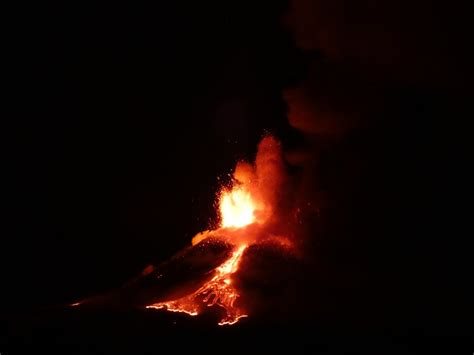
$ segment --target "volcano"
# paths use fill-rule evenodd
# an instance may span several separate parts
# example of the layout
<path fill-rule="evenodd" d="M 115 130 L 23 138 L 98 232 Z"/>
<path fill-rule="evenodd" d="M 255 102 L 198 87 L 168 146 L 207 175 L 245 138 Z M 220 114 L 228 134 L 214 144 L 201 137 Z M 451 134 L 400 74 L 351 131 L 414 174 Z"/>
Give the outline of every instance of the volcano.
<path fill-rule="evenodd" d="M 233 174 L 231 183 L 227 186 L 223 186 L 217 197 L 216 205 L 220 213 L 220 220 L 216 228 L 198 233 L 192 240 L 192 245 L 179 252 L 168 261 L 146 267 L 140 275 L 127 283 L 119 289 L 71 304 L 72 307 L 124 307 L 129 306 L 143 308 L 155 311 L 164 311 L 182 313 L 192 316 L 198 316 L 209 310 L 219 315 L 217 324 L 222 326 L 235 324 L 241 319 L 251 316 L 251 310 L 255 305 L 246 294 L 258 284 L 269 286 L 271 277 L 268 273 L 269 269 L 276 270 L 283 265 L 289 265 L 287 259 L 296 259 L 297 254 L 293 240 L 294 236 L 287 227 L 291 214 L 285 213 L 281 207 L 280 195 L 285 189 L 286 179 L 280 144 L 273 136 L 265 136 L 259 145 L 255 163 L 239 162 Z M 275 275 L 285 275 L 284 271 L 280 270 Z M 264 260 L 265 268 L 258 259 Z M 256 291 L 250 291 L 254 296 Z"/>

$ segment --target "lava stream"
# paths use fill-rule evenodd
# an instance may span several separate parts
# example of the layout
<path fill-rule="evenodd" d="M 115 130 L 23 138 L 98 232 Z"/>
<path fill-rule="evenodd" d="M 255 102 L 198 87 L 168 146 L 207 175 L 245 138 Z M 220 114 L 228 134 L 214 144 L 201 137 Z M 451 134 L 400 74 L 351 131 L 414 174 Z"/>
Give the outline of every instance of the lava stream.
<path fill-rule="evenodd" d="M 241 258 L 248 245 L 242 245 L 237 248 L 225 262 L 215 269 L 215 274 L 213 278 L 192 294 L 173 301 L 154 303 L 146 308 L 164 309 L 169 311 L 187 313 L 188 315 L 195 316 L 199 314 L 201 309 L 201 304 L 212 306 L 217 305 L 221 307 L 226 311 L 226 316 L 217 324 L 222 325 L 229 325 L 234 324 L 241 318 L 248 316 L 234 304 L 239 295 L 232 283 L 232 276 L 238 269 Z"/>
<path fill-rule="evenodd" d="M 260 142 L 256 159 L 254 164 L 239 162 L 234 170 L 232 185 L 221 190 L 219 196 L 220 225 L 217 229 L 199 233 L 192 239 L 192 244 L 195 245 L 213 234 L 224 239 L 235 246 L 233 253 L 228 259 L 214 270 L 214 276 L 194 293 L 174 300 L 170 300 L 149 305 L 147 308 L 161 309 L 174 312 L 180 312 L 195 316 L 201 313 L 203 306 L 221 306 L 227 313 L 218 325 L 235 324 L 240 318 L 248 316 L 245 311 L 236 306 L 236 301 L 239 296 L 239 292 L 232 282 L 232 275 L 238 271 L 240 262 L 245 251 L 250 243 L 255 243 L 257 236 L 268 221 L 276 204 L 276 194 L 281 190 L 283 171 L 283 164 L 280 143 L 274 138 L 268 135 Z"/>

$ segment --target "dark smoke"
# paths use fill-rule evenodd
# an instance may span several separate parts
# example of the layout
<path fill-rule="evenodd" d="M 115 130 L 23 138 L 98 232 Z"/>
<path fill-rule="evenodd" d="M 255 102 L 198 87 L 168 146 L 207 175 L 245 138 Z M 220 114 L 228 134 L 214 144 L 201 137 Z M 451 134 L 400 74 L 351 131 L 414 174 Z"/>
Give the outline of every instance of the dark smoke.
<path fill-rule="evenodd" d="M 375 322 L 401 328 L 423 326 L 435 332 L 445 329 L 444 324 L 455 322 L 460 330 L 466 319 L 464 312 L 469 309 L 462 270 L 466 267 L 456 255 L 459 246 L 447 241 L 458 227 L 459 216 L 445 209 L 460 205 L 450 197 L 448 202 L 441 198 L 456 195 L 452 186 L 461 180 L 452 177 L 465 167 L 462 151 L 465 141 L 457 127 L 469 108 L 468 91 L 471 66 L 467 57 L 468 21 L 461 8 L 427 2 L 324 1 L 292 0 L 285 21 L 296 42 L 311 60 L 305 78 L 297 85 L 285 91 L 289 123 L 303 135 L 305 143 L 301 148 L 287 151 L 288 162 L 303 169 L 299 201 L 308 231 L 308 252 L 314 259 L 315 274 L 308 278 L 310 303 L 328 318 L 358 323 Z"/>

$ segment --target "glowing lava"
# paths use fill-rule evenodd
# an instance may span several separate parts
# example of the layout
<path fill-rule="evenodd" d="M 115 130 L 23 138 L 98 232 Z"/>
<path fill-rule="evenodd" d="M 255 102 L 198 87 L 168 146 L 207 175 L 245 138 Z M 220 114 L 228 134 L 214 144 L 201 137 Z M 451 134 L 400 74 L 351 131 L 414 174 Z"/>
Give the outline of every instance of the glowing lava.
<path fill-rule="evenodd" d="M 205 282 L 197 291 L 183 297 L 149 305 L 147 308 L 161 309 L 176 312 L 182 312 L 194 316 L 200 314 L 206 307 L 219 306 L 225 311 L 225 316 L 219 321 L 218 325 L 235 324 L 240 318 L 248 316 L 243 310 L 237 306 L 237 301 L 240 296 L 238 290 L 233 283 L 233 276 L 239 269 L 239 265 L 247 247 L 251 244 L 255 244 L 264 237 L 277 237 L 270 233 L 268 228 L 278 222 L 280 218 L 276 218 L 279 204 L 281 191 L 285 191 L 286 176 L 280 143 L 273 136 L 265 136 L 259 144 L 254 164 L 246 162 L 238 162 L 233 174 L 233 187 L 221 189 L 219 196 L 220 228 L 199 233 L 192 239 L 193 246 L 211 236 L 223 239 L 234 246 L 231 256 L 219 266 L 214 269 L 209 281 Z"/>
<path fill-rule="evenodd" d="M 235 302 L 239 296 L 237 289 L 233 286 L 232 275 L 238 270 L 240 261 L 243 254 L 248 245 L 246 244 L 241 244 L 236 246 L 232 254 L 227 260 L 214 270 L 214 277 L 193 293 L 179 299 L 156 303 L 148 306 L 146 308 L 162 309 L 173 312 L 181 312 L 193 316 L 199 315 L 204 305 L 210 307 L 216 305 L 222 307 L 226 313 L 224 317 L 219 321 L 218 325 L 228 325 L 235 324 L 240 318 L 247 317 L 246 313 L 235 305 Z M 229 190 L 223 190 L 220 195 L 219 206 L 221 217 L 221 228 L 240 228 L 249 225 L 255 221 L 254 213 L 256 206 L 250 193 L 242 186 L 236 186 Z"/>
<path fill-rule="evenodd" d="M 233 304 L 239 296 L 237 290 L 233 287 L 231 275 L 238 269 L 240 258 L 248 245 L 244 245 L 237 248 L 233 253 L 231 257 L 218 267 L 216 268 L 214 277 L 195 292 L 192 294 L 173 301 L 157 303 L 149 306 L 147 308 L 163 309 L 174 312 L 182 312 L 194 316 L 199 314 L 201 310 L 201 303 L 210 307 L 216 305 L 221 306 L 226 312 L 226 316 L 217 324 L 222 325 L 230 325 L 236 323 L 239 319 L 248 316 L 244 312 Z"/>
<path fill-rule="evenodd" d="M 256 207 L 249 192 L 242 187 L 236 187 L 231 190 L 222 192 L 220 200 L 220 209 L 222 221 L 221 220 L 222 227 L 242 227 L 251 224 L 256 220 L 254 214 Z"/>
<path fill-rule="evenodd" d="M 232 325 L 248 315 L 239 303 L 240 291 L 234 283 L 236 274 L 239 270 L 242 258 L 249 246 L 271 239 L 286 247 L 292 243 L 281 235 L 279 229 L 288 230 L 288 212 L 282 208 L 281 197 L 290 191 L 286 185 L 288 180 L 285 169 L 280 143 L 270 135 L 264 137 L 258 146 L 257 154 L 253 163 L 242 161 L 238 162 L 232 175 L 233 185 L 222 189 L 218 195 L 218 207 L 220 224 L 216 229 L 204 231 L 195 235 L 191 242 L 193 246 L 208 238 L 221 239 L 226 250 L 232 249 L 228 259 L 203 276 L 206 264 L 213 255 L 212 247 L 198 263 L 197 270 L 190 270 L 207 279 L 198 285 L 194 289 L 175 297 L 171 296 L 163 301 L 151 304 L 149 297 L 154 297 L 149 291 L 135 298 L 134 294 L 137 290 L 132 285 L 130 299 L 128 293 L 124 300 L 150 308 L 183 313 L 193 316 L 200 314 L 208 307 L 218 306 L 225 313 L 217 324 L 222 325 Z M 146 277 L 144 285 L 147 286 L 150 278 L 163 276 L 154 266 L 150 265 L 143 270 L 141 277 Z M 90 304 L 101 304 L 109 300 L 109 295 L 104 295 L 90 300 Z M 183 261 L 186 268 L 194 264 L 199 256 L 195 255 Z M 69 305 L 73 307 L 82 306 L 84 300 Z M 198 249 L 199 254 L 207 251 L 207 244 L 203 244 L 203 249 Z M 189 250 L 194 251 L 191 247 L 179 256 L 186 255 Z M 175 263 L 180 263 L 182 259 L 173 259 Z M 167 287 L 167 282 L 158 286 Z M 110 296 L 115 305 L 117 301 Z M 184 282 L 191 281 L 185 278 Z"/>

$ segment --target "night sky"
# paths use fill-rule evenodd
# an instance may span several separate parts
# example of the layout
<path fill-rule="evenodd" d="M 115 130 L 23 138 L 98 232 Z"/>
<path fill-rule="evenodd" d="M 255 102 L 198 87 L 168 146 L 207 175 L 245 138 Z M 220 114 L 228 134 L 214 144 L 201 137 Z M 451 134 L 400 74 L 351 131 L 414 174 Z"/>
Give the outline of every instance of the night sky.
<path fill-rule="evenodd" d="M 268 131 L 281 139 L 291 173 L 299 176 L 299 200 L 307 206 L 309 238 L 304 242 L 307 254 L 319 276 L 308 279 L 309 284 L 333 277 L 324 293 L 330 318 L 359 317 L 349 310 L 362 306 L 368 316 L 387 308 L 388 324 L 431 334 L 469 335 L 468 319 L 472 319 L 472 301 L 467 297 L 469 249 L 462 246 L 471 237 L 464 227 L 468 161 L 466 121 L 470 120 L 472 84 L 468 11 L 457 3 L 348 1 L 273 1 L 269 4 L 246 0 L 215 3 L 202 1 L 191 4 L 159 2 L 153 5 L 105 5 L 53 8 L 28 8 L 13 10 L 8 30 L 6 107 L 2 190 L 1 275 L 0 311 L 14 314 L 18 308 L 35 308 L 69 302 L 113 288 L 140 273 L 146 265 L 163 261 L 185 246 L 196 232 L 207 229 L 215 219 L 215 193 L 239 159 L 252 159 L 261 136 Z"/>

